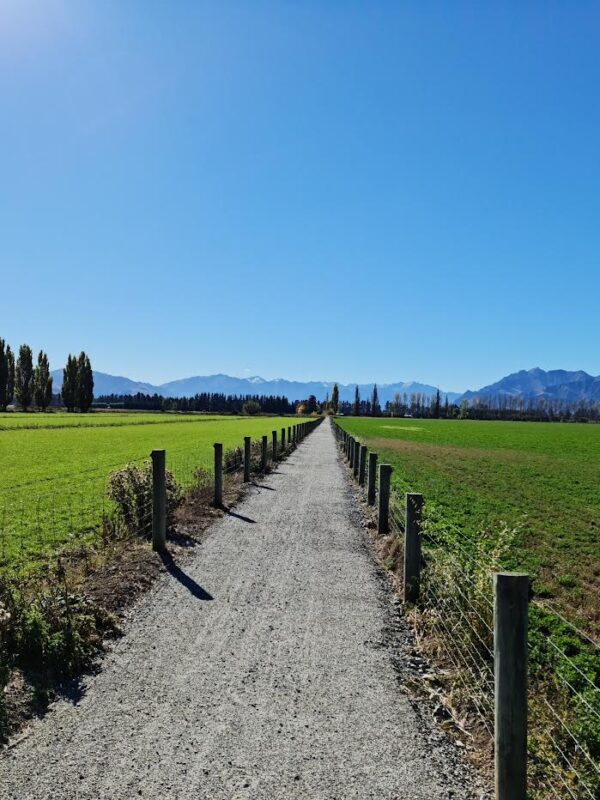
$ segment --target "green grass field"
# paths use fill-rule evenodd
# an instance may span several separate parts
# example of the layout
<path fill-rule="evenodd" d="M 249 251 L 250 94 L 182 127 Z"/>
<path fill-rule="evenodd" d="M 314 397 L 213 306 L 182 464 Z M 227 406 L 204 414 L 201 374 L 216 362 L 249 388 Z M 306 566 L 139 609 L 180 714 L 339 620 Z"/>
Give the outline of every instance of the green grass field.
<path fill-rule="evenodd" d="M 152 449 L 167 449 L 167 466 L 183 486 L 190 483 L 195 469 L 202 467 L 212 470 L 214 442 L 222 442 L 226 450 L 243 444 L 243 436 L 251 436 L 253 440 L 294 423 L 292 418 L 262 417 L 212 416 L 115 412 L 99 412 L 88 415 L 58 413 L 40 414 L 0 414 L 0 568 L 21 569 L 35 562 L 38 556 L 53 552 L 65 544 L 79 541 L 91 533 L 110 505 L 106 498 L 107 475 L 129 462 L 147 459 Z"/>
<path fill-rule="evenodd" d="M 600 425 L 545 423 L 522 423 L 376 418 L 339 418 L 339 424 L 379 454 L 380 460 L 394 465 L 392 484 L 399 492 L 414 491 L 422 493 L 437 515 L 458 526 L 469 535 L 493 534 L 503 523 L 520 528 L 506 566 L 527 570 L 535 577 L 535 589 L 596 633 L 600 632 Z"/>

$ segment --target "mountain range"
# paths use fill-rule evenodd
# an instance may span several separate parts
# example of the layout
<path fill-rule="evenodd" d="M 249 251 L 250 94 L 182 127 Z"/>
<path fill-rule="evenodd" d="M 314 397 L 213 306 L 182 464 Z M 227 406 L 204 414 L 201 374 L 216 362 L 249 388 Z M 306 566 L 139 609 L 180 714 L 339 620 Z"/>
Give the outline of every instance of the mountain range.
<path fill-rule="evenodd" d="M 157 385 L 94 371 L 95 395 L 132 395 L 137 393 L 158 394 L 168 397 L 192 396 L 203 392 L 239 395 L 267 395 L 284 396 L 293 401 L 304 399 L 313 393 L 320 402 L 332 394 L 333 382 L 301 382 L 282 379 L 266 380 L 260 377 L 239 378 L 221 374 L 206 376 L 194 376 Z M 513 373 L 490 385 L 463 393 L 441 391 L 443 399 L 447 395 L 450 402 L 460 402 L 464 399 L 488 401 L 506 397 L 520 398 L 524 400 L 560 400 L 570 404 L 600 401 L 600 376 L 595 377 L 583 371 L 550 370 L 546 371 L 538 368 Z M 377 385 L 381 405 L 392 400 L 397 393 L 410 395 L 418 392 L 428 397 L 436 394 L 437 388 L 431 385 L 409 381 Z M 356 384 L 339 384 L 340 400 L 353 401 Z M 370 398 L 373 384 L 358 384 L 362 400 Z M 52 374 L 55 392 L 60 389 L 62 382 L 62 370 L 54 370 Z"/>
<path fill-rule="evenodd" d="M 206 376 L 195 376 L 177 380 L 158 385 L 135 381 L 125 377 L 94 371 L 94 396 L 115 394 L 120 395 L 132 395 L 139 392 L 147 394 L 159 394 L 166 397 L 176 397 L 191 396 L 204 392 L 237 395 L 259 395 L 284 396 L 293 401 L 305 399 L 312 394 L 320 401 L 331 395 L 334 382 L 319 382 L 315 381 L 301 382 L 282 379 L 266 380 L 260 377 L 239 378 L 221 374 Z M 435 395 L 436 387 L 416 382 L 398 382 L 378 385 L 379 400 L 383 405 L 389 400 L 393 400 L 396 393 L 404 394 L 421 393 L 427 396 Z M 338 384 L 340 400 L 353 401 L 356 384 Z M 359 384 L 361 399 L 370 399 L 373 384 Z M 62 384 L 62 370 L 56 370 L 52 372 L 54 390 L 58 391 Z M 453 401 L 460 396 L 456 393 L 448 392 L 449 401 Z"/>
<path fill-rule="evenodd" d="M 581 370 L 577 371 L 555 370 L 545 371 L 539 368 L 534 368 L 513 373 L 490 385 L 475 391 L 467 391 L 459 398 L 459 402 L 464 399 L 471 402 L 477 399 L 486 400 L 505 398 L 522 399 L 526 401 L 533 400 L 562 401 L 568 404 L 600 402 L 600 376 L 595 377 Z"/>

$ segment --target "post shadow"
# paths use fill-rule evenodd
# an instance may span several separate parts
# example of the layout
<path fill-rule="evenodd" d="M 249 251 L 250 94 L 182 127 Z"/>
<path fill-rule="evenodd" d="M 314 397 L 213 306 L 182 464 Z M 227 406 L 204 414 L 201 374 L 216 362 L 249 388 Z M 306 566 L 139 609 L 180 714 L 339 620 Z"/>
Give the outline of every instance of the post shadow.
<path fill-rule="evenodd" d="M 180 568 L 175 563 L 171 554 L 167 550 L 160 553 L 161 559 L 168 573 L 186 588 L 196 598 L 203 601 L 210 601 L 215 598 L 204 589 Z"/>

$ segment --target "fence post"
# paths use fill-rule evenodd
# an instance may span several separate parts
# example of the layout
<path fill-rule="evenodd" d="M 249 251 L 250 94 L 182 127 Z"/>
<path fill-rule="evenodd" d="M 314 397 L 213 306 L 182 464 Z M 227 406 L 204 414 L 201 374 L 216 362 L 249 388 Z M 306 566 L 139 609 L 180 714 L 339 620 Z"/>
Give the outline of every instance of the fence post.
<path fill-rule="evenodd" d="M 353 463 L 353 473 L 355 480 L 358 476 L 359 467 L 360 445 L 359 440 L 354 442 Z"/>
<path fill-rule="evenodd" d="M 277 448 L 277 431 L 273 429 L 272 434 L 272 438 L 273 462 L 277 461 L 278 457 Z"/>
<path fill-rule="evenodd" d="M 220 508 L 223 504 L 223 447 L 222 443 L 214 443 L 214 505 Z"/>
<path fill-rule="evenodd" d="M 251 437 L 247 436 L 244 439 L 244 482 L 250 482 L 251 453 Z"/>
<path fill-rule="evenodd" d="M 166 455 L 166 450 L 155 450 L 151 451 L 152 467 L 153 493 L 152 532 L 152 549 L 156 551 L 164 551 L 166 544 Z"/>
<path fill-rule="evenodd" d="M 289 448 L 292 444 L 292 430 L 291 426 L 288 426 L 287 431 L 287 436 L 288 446 Z"/>
<path fill-rule="evenodd" d="M 265 473 L 267 469 L 268 457 L 268 438 L 265 434 L 262 437 L 261 464 L 261 472 Z"/>
<path fill-rule="evenodd" d="M 348 457 L 349 459 L 349 465 L 351 469 L 353 467 L 354 453 L 354 439 L 355 438 L 351 437 L 350 441 Z"/>
<path fill-rule="evenodd" d="M 369 456 L 368 483 L 368 492 L 367 499 L 368 505 L 374 505 L 376 496 L 376 481 L 377 461 L 378 457 L 377 453 L 371 452 Z"/>
<path fill-rule="evenodd" d="M 282 427 L 281 432 L 281 451 L 283 454 L 286 448 L 286 432 L 285 427 Z"/>
<path fill-rule="evenodd" d="M 406 502 L 404 544 L 404 602 L 414 602 L 418 599 L 419 591 L 421 560 L 421 522 L 423 502 L 423 495 L 416 493 L 406 493 Z"/>
<path fill-rule="evenodd" d="M 389 531 L 389 509 L 390 487 L 390 481 L 392 470 L 392 466 L 388 464 L 380 464 L 379 469 L 379 498 L 378 521 L 378 531 L 379 535 L 386 535 Z"/>
<path fill-rule="evenodd" d="M 517 573 L 495 573 L 493 577 L 494 595 L 494 664 L 495 688 L 495 800 L 527 800 L 527 690 L 528 652 L 527 647 L 529 575 Z"/>
<path fill-rule="evenodd" d="M 367 449 L 367 445 L 362 445 L 360 451 L 359 479 L 359 485 L 364 487 L 365 481 L 366 469 Z"/>

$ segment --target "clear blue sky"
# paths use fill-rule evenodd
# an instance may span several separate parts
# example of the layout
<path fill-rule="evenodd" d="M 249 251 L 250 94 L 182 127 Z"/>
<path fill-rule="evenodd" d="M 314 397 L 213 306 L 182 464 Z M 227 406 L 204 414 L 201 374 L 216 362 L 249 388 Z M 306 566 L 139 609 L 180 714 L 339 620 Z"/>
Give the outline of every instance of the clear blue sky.
<path fill-rule="evenodd" d="M 156 382 L 204 373 L 351 381 L 420 379 L 452 391 L 481 386 L 519 368 L 582 368 L 600 374 L 600 5 L 589 2 L 309 2 L 265 2 L 0 0 L 0 337 L 47 350 L 54 366 L 61 366 L 68 352 L 86 348 L 98 370 Z"/>

